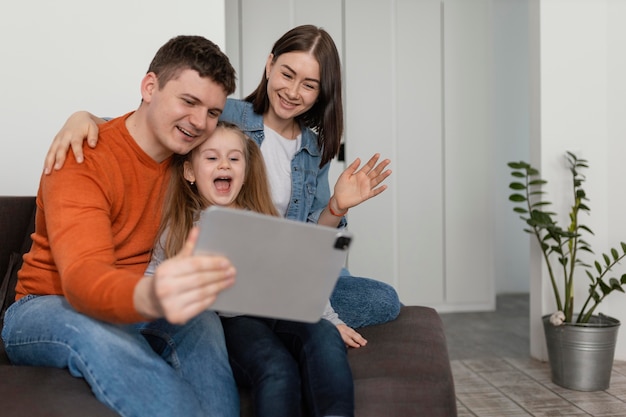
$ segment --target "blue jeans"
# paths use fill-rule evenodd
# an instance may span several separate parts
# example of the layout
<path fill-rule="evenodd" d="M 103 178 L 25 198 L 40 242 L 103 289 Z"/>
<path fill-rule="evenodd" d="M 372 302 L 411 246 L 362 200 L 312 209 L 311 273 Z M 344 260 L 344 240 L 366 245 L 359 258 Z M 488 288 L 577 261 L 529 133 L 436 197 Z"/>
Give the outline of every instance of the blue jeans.
<path fill-rule="evenodd" d="M 67 368 L 73 376 L 85 379 L 98 399 L 123 416 L 169 417 L 174 416 L 239 416 L 239 396 L 229 364 L 220 321 L 216 314 L 208 311 L 199 315 L 183 326 L 173 325 L 164 320 L 130 325 L 117 325 L 99 321 L 76 312 L 63 296 L 27 296 L 17 301 L 7 310 L 2 335 L 8 356 L 13 364 Z"/>
<path fill-rule="evenodd" d="M 222 319 L 224 331 L 232 369 L 238 384 L 251 390 L 256 417 L 299 417 L 302 412 L 302 398 L 306 408 L 312 416 L 354 416 L 354 391 L 352 375 L 347 358 L 347 350 L 336 327 L 325 319 L 315 323 L 307 323 L 267 319 L 243 316 Z"/>
<path fill-rule="evenodd" d="M 341 320 L 345 322 L 348 326 L 356 329 L 362 327 L 384 323 L 395 319 L 400 312 L 401 304 L 394 288 L 386 283 L 368 278 L 350 276 L 349 270 L 343 269 L 330 299 L 331 305 Z"/>

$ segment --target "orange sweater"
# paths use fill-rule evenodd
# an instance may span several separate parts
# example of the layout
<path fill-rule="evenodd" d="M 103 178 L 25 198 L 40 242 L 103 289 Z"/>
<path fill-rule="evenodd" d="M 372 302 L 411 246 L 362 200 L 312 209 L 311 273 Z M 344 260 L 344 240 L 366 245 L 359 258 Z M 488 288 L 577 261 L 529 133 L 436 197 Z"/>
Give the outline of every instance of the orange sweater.
<path fill-rule="evenodd" d="M 117 323 L 130 323 L 145 320 L 134 308 L 133 293 L 135 286 L 144 274 L 159 226 L 164 194 L 169 176 L 170 158 L 158 164 L 141 149 L 130 135 L 124 123 L 130 113 L 100 126 L 97 150 L 85 147 L 85 162 L 79 166 L 71 155 L 62 170 L 42 176 L 37 197 L 36 225 L 30 252 L 24 256 L 24 264 L 18 275 L 16 300 L 28 294 L 45 295 L 64 295 L 76 310 L 97 319 Z"/>

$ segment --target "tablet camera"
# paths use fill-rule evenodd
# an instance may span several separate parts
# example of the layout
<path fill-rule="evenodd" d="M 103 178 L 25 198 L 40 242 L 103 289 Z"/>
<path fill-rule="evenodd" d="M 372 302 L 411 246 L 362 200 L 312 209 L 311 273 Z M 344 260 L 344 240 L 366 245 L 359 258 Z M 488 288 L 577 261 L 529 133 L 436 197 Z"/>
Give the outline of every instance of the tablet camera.
<path fill-rule="evenodd" d="M 346 236 L 338 236 L 335 241 L 334 248 L 337 249 L 342 250 L 346 250 L 348 249 L 351 242 L 351 238 Z"/>

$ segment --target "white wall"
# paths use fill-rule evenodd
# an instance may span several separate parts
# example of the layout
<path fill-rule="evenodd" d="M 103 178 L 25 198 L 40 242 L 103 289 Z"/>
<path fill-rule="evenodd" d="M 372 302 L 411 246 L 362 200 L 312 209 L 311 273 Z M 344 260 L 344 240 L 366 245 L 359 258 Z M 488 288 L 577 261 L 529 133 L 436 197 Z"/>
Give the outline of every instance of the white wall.
<path fill-rule="evenodd" d="M 598 256 L 625 241 L 626 221 L 626 169 L 623 161 L 626 154 L 626 125 L 623 112 L 626 107 L 626 82 L 623 76 L 626 66 L 623 52 L 626 47 L 626 29 L 623 24 L 626 14 L 626 3 L 610 0 L 534 0 L 532 18 L 537 26 L 532 29 L 539 36 L 533 46 L 533 60 L 539 79 L 535 81 L 535 90 L 539 93 L 533 98 L 534 130 L 538 133 L 533 139 L 533 162 L 549 182 L 547 189 L 549 201 L 553 202 L 555 211 L 567 213 L 571 200 L 568 182 L 570 178 L 563 157 L 565 150 L 573 151 L 589 161 L 590 168 L 586 172 L 586 189 L 592 214 L 582 219 L 596 234 L 587 239 Z M 542 274 L 531 274 L 531 355 L 546 359 L 545 345 L 540 319 L 541 315 L 554 313 L 555 304 L 545 267 Z M 626 321 L 625 294 L 614 293 L 597 311 Z M 586 297 L 588 280 L 582 269 L 576 279 L 575 310 L 579 308 Z M 626 360 L 626 332 L 621 331 L 618 337 L 616 359 Z M 539 252 L 534 250 L 532 270 L 540 273 Z M 626 262 L 614 274 L 618 276 L 626 272 Z M 567 225 L 568 218 L 564 215 L 561 221 Z"/>
<path fill-rule="evenodd" d="M 602 223 L 598 225 L 597 229 L 605 233 L 605 240 L 599 250 L 606 251 L 608 247 L 618 247 L 618 242 L 626 242 L 626 173 L 626 164 L 624 160 L 626 156 L 626 118 L 624 114 L 626 107 L 626 80 L 624 76 L 626 72 L 626 30 L 623 25 L 626 18 L 626 2 L 612 0 L 607 3 L 607 58 L 607 77 L 608 81 L 606 107 L 606 116 L 608 120 L 606 149 L 599 155 L 595 164 L 601 166 L 607 160 L 607 170 L 605 178 L 605 201 L 599 200 L 598 212 L 594 202 L 593 213 Z M 601 311 L 619 319 L 623 325 L 618 336 L 616 359 L 626 360 L 626 294 L 616 293 L 610 296 Z M 619 277 L 626 272 L 626 262 L 622 262 L 620 267 L 613 275 Z M 602 214 L 606 209 L 606 215 Z"/>
<path fill-rule="evenodd" d="M 493 53 L 494 59 L 493 80 L 494 102 L 493 110 L 494 150 L 495 159 L 494 175 L 495 199 L 494 206 L 495 246 L 494 251 L 496 293 L 528 293 L 530 288 L 529 277 L 529 247 L 528 235 L 522 232 L 523 225 L 518 215 L 512 211 L 513 205 L 508 201 L 509 187 L 511 180 L 510 171 L 506 163 L 512 161 L 529 161 L 530 122 L 529 103 L 530 85 L 529 64 L 529 1 L 511 0 L 498 0 L 493 2 Z"/>
<path fill-rule="evenodd" d="M 115 116 L 136 108 L 140 102 L 139 83 L 158 48 L 173 36 L 181 34 L 196 34 L 205 36 L 224 48 L 225 29 L 224 16 L 224 0 L 179 0 L 175 2 L 164 0 L 112 0 L 102 3 L 78 0 L 3 1 L 0 6 L 0 50 L 2 54 L 0 70 L 0 130 L 3 136 L 0 157 L 0 195 L 34 195 L 37 189 L 44 156 L 54 135 L 72 112 L 81 109 L 87 109 L 99 115 Z"/>
<path fill-rule="evenodd" d="M 418 2 L 410 0 L 345 0 L 346 136 L 348 160 L 378 152 L 391 158 L 394 173 L 388 181 L 389 190 L 349 213 L 349 227 L 356 234 L 349 261 L 351 273 L 373 277 L 393 283 L 405 304 L 431 305 L 441 311 L 485 310 L 495 308 L 494 272 L 494 173 L 497 159 L 494 154 L 492 127 L 492 17 L 490 0 L 423 0 Z"/>
<path fill-rule="evenodd" d="M 411 155 L 417 145 L 423 150 L 418 161 L 424 174 L 390 182 L 396 189 L 393 199 L 403 214 L 403 221 L 394 224 L 394 233 L 409 242 L 424 242 L 418 236 L 429 236 L 427 245 L 416 250 L 414 243 L 397 248 L 401 267 L 392 273 L 363 267 L 362 274 L 394 282 L 393 273 L 402 273 L 402 290 L 418 295 L 417 301 L 435 298 L 440 306 L 445 288 L 431 277 L 443 275 L 442 238 L 432 237 L 433 230 L 442 227 L 442 186 L 429 177 L 429 166 L 444 149 L 430 137 L 440 135 L 442 104 L 436 95 L 441 85 L 429 81 L 433 74 L 441 72 L 442 61 L 431 43 L 441 35 L 440 6 L 444 4 L 461 12 L 447 17 L 463 22 L 466 6 L 472 19 L 481 18 L 476 10 L 488 11 L 493 4 L 493 28 L 482 25 L 484 33 L 473 32 L 468 35 L 493 43 L 493 91 L 495 111 L 492 121 L 495 143 L 492 159 L 486 158 L 495 179 L 480 186 L 494 186 L 497 192 L 493 196 L 495 245 L 493 254 L 497 292 L 525 291 L 528 285 L 524 255 L 517 255 L 519 247 L 528 248 L 527 243 L 506 200 L 508 178 L 505 164 L 508 160 L 525 158 L 528 138 L 524 127 L 526 82 L 524 78 L 526 0 L 494 0 L 484 1 L 397 0 L 384 2 L 289 0 L 272 0 L 279 14 L 268 15 L 277 21 L 268 26 L 267 20 L 257 29 L 259 38 L 270 39 L 263 48 L 245 53 L 247 60 L 264 59 L 274 39 L 288 27 L 305 22 L 321 22 L 332 33 L 343 56 L 346 42 L 340 22 L 347 9 L 354 29 L 361 18 L 374 19 L 371 24 L 361 25 L 373 35 L 380 35 L 385 28 L 395 28 L 382 34 L 398 44 L 392 52 L 385 47 L 375 52 L 358 37 L 351 35 L 352 54 L 362 54 L 365 64 L 351 69 L 364 75 L 364 82 L 350 76 L 355 98 L 360 101 L 365 87 L 373 82 L 367 76 L 381 64 L 382 54 L 393 53 L 393 65 L 401 83 L 393 87 L 396 102 L 427 94 L 434 98 L 410 106 L 396 105 L 394 117 L 399 126 L 394 134 L 402 138 L 391 148 L 396 174 L 408 173 L 416 160 Z M 135 108 L 139 101 L 139 82 L 157 48 L 172 36 L 183 33 L 204 35 L 222 46 L 228 41 L 223 33 L 235 23 L 224 24 L 224 0 L 166 2 L 162 0 L 108 1 L 105 6 L 76 0 L 5 2 L 0 5 L 0 45 L 3 55 L 0 70 L 0 127 L 4 133 L 0 164 L 0 195 L 32 195 L 36 192 L 44 156 L 51 140 L 69 114 L 77 109 L 87 109 L 100 115 L 114 116 Z M 371 219 L 383 217 L 388 208 L 392 193 L 391 189 L 376 201 L 367 202 L 361 220 L 357 209 L 351 215 L 353 225 L 375 242 L 377 228 L 371 228 Z M 351 117 L 346 127 L 346 138 L 353 134 L 352 153 L 362 155 L 370 151 L 355 148 L 359 135 L 357 126 L 367 126 Z M 408 188 L 421 190 L 430 186 L 429 196 L 418 205 L 422 218 L 413 216 L 413 191 L 407 193 Z M 248 90 L 257 83 L 260 73 L 256 64 L 252 74 L 242 90 Z M 240 62 L 242 52 L 236 44 L 228 48 L 233 63 Z M 352 107 L 354 117 L 372 120 L 368 113 Z M 407 273 L 408 264 L 421 264 L 419 274 Z M 482 301 L 469 307 L 488 306 L 493 303 Z M 236 7 L 241 2 L 227 1 L 226 7 Z M 257 22 L 256 15 L 250 14 L 247 22 Z M 462 281 L 471 286 L 471 278 L 461 276 Z M 333 176 L 339 175 L 340 166 L 333 170 Z M 402 35 L 401 31 L 411 32 L 410 38 Z M 468 66 L 459 62 L 459 72 Z M 383 20 L 384 25 L 376 25 L 376 18 Z M 426 54 L 426 58 L 416 58 L 418 54 Z"/>

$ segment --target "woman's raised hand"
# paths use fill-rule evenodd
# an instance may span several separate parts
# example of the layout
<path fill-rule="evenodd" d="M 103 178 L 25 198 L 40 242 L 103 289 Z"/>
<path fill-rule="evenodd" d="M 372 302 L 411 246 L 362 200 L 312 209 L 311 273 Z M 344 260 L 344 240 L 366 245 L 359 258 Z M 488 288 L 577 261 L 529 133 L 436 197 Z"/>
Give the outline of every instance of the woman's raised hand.
<path fill-rule="evenodd" d="M 358 158 L 348 166 L 344 172 L 340 175 L 334 188 L 335 209 L 344 212 L 353 207 L 381 193 L 388 187 L 380 184 L 393 172 L 385 168 L 390 164 L 390 160 L 386 159 L 378 163 L 380 156 L 378 153 L 371 157 L 369 161 L 359 169 L 360 163 L 360 159 Z"/>

